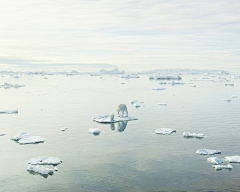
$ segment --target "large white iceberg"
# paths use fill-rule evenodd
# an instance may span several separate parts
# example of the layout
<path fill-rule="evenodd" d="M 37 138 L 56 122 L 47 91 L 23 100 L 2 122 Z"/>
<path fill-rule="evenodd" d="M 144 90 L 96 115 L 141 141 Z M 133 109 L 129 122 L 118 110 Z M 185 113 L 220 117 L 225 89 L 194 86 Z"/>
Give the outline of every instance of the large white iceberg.
<path fill-rule="evenodd" d="M 18 110 L 0 110 L 0 113 L 5 113 L 9 114 L 14 113 L 18 113 Z"/>
<path fill-rule="evenodd" d="M 222 164 L 223 162 L 223 161 L 216 157 L 209 157 L 207 160 L 213 164 Z"/>
<path fill-rule="evenodd" d="M 114 118 L 112 122 L 110 118 L 109 120 L 109 115 L 98 116 L 93 118 L 93 122 L 94 121 L 102 123 L 111 123 L 125 121 L 138 120 L 138 118 L 132 115 L 128 114 L 127 118 L 126 116 L 120 117 L 116 114 L 115 113 Z"/>
<path fill-rule="evenodd" d="M 29 161 L 28 164 L 35 165 L 57 165 L 62 163 L 62 160 L 60 158 L 56 157 L 40 156 L 38 158 L 34 158 Z"/>
<path fill-rule="evenodd" d="M 162 135 L 171 134 L 172 132 L 176 132 L 176 129 L 164 128 L 158 128 L 160 129 L 156 129 L 155 133 L 158 134 L 164 134 Z"/>
<path fill-rule="evenodd" d="M 28 165 L 28 166 L 27 170 L 30 171 L 31 171 L 45 175 L 52 174 L 53 174 L 53 169 L 50 169 L 44 166 L 40 165 Z"/>
<path fill-rule="evenodd" d="M 94 134 L 100 134 L 100 130 L 97 128 L 89 128 L 89 131 L 87 132 Z"/>
<path fill-rule="evenodd" d="M 233 165 L 228 164 L 229 165 L 212 165 L 213 168 L 215 168 L 215 170 L 230 169 L 234 168 L 231 166 Z"/>
<path fill-rule="evenodd" d="M 154 90 L 165 90 L 167 88 L 156 87 L 158 88 L 151 89 Z"/>
<path fill-rule="evenodd" d="M 231 163 L 240 163 L 240 156 L 236 155 L 234 156 L 226 156 L 225 158 Z"/>
<path fill-rule="evenodd" d="M 195 134 L 197 133 L 184 132 L 183 135 L 185 137 L 190 137 L 203 138 L 204 136 L 205 135 L 201 133 Z"/>
<path fill-rule="evenodd" d="M 11 140 L 18 141 L 18 143 L 23 144 L 30 144 L 44 142 L 44 139 L 42 137 L 38 136 L 31 136 L 27 133 L 23 131 L 22 131 L 15 136 L 11 138 Z"/>
<path fill-rule="evenodd" d="M 203 155 L 210 155 L 217 154 L 221 154 L 221 151 L 217 150 L 205 149 L 199 149 L 195 152 L 198 154 Z"/>

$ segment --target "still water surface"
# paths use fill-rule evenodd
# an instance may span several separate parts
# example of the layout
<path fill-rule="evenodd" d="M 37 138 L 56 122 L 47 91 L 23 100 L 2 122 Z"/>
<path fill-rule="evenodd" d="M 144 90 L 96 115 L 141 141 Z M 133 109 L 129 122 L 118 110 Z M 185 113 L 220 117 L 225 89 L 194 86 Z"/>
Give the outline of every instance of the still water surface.
<path fill-rule="evenodd" d="M 180 85 L 161 85 L 155 80 L 149 80 L 147 76 L 142 76 L 138 79 L 123 79 L 117 76 L 103 76 L 102 78 L 89 76 L 71 76 L 53 75 L 44 80 L 42 76 L 23 76 L 17 80 L 8 76 L 0 77 L 0 84 L 9 83 L 25 84 L 20 88 L 0 89 L 0 110 L 6 110 L 19 109 L 19 114 L 0 114 L 0 132 L 5 132 L 5 136 L 0 137 L 0 191 L 240 191 L 240 164 L 232 164 L 232 171 L 225 170 L 215 171 L 207 160 L 208 156 L 197 155 L 195 150 L 208 148 L 222 151 L 222 154 L 214 155 L 222 159 L 230 155 L 240 155 L 240 102 L 238 97 L 230 102 L 220 100 L 235 95 L 240 96 L 240 80 L 232 80 L 233 86 L 217 86 L 221 84 L 210 81 L 190 81 L 193 76 L 183 76 L 183 82 L 193 82 L 197 87 L 190 87 L 190 84 Z M 58 171 L 46 178 L 40 175 L 34 175 L 27 172 L 28 161 L 39 156 L 50 156 L 62 158 L 63 163 L 58 166 Z M 127 105 L 130 114 L 138 117 L 138 120 L 125 123 L 107 124 L 101 124 L 91 121 L 94 116 L 105 115 L 116 111 L 116 107 L 120 102 Z M 37 144 L 21 145 L 9 139 L 21 131 L 25 131 L 33 136 L 41 136 L 45 139 L 44 143 Z M 185 139 L 182 135 L 184 131 L 206 134 L 204 139 Z M 158 135 L 154 133 L 157 128 L 174 128 L 178 131 L 169 135 Z M 136 109 L 130 102 L 135 99 L 145 101 L 145 106 Z M 88 133 L 88 128 L 99 128 L 101 132 L 97 137 Z M 157 91 L 151 89 L 164 86 L 167 90 Z M 63 127 L 70 128 L 64 132 L 59 130 Z M 167 103 L 167 106 L 161 106 L 156 103 Z M 209 79 L 219 80 L 217 76 Z M 196 77 L 202 80 L 202 75 Z"/>

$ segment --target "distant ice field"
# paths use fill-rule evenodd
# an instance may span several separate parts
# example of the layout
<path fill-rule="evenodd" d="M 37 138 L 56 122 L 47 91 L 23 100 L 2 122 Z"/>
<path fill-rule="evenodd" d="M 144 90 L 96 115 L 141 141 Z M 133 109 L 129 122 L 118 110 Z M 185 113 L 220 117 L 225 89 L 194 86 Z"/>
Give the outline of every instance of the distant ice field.
<path fill-rule="evenodd" d="M 226 81 L 219 79 L 219 74 L 213 77 L 201 75 L 182 75 L 182 82 L 194 83 L 195 87 L 190 84 L 159 84 L 160 80 L 150 79 L 145 75 L 139 75 L 140 78 L 125 79 L 118 75 L 104 75 L 100 76 L 80 75 L 68 76 L 64 75 L 22 75 L 18 78 L 13 78 L 8 75 L 0 76 L 0 86 L 6 83 L 24 85 L 24 87 L 4 89 L 0 87 L 0 111 L 9 110 L 18 110 L 18 113 L 0 113 L 0 132 L 6 134 L 0 137 L 0 191 L 139 191 L 240 191 L 239 177 L 240 169 L 240 163 L 230 163 L 233 168 L 216 171 L 207 160 L 212 155 L 199 155 L 195 153 L 199 149 L 221 150 L 221 154 L 216 154 L 212 157 L 217 157 L 222 160 L 227 156 L 240 155 L 240 79 L 234 79 L 229 76 L 222 76 L 235 86 L 225 86 Z M 41 156 L 58 157 L 63 161 L 52 175 L 45 176 L 27 171 L 29 160 Z M 112 112 L 116 114 L 116 106 L 121 103 L 126 104 L 129 114 L 136 116 L 139 120 L 103 124 L 92 121 L 93 117 L 110 114 Z M 44 138 L 44 142 L 39 144 L 29 144 L 21 145 L 9 139 L 21 131 Z M 155 134 L 155 130 L 159 128 L 177 129 L 174 133 L 167 135 Z M 183 137 L 183 132 L 198 133 L 204 134 L 204 138 L 200 139 Z M 130 103 L 134 100 L 143 100 L 145 105 L 137 108 Z M 88 134 L 90 128 L 100 130 L 100 134 Z M 167 88 L 156 92 L 156 87 Z M 226 98 L 231 98 L 230 102 L 222 101 Z M 68 127 L 68 131 L 60 131 L 64 127 Z M 229 165 L 228 161 L 223 161 L 223 165 Z M 52 165 L 46 165 L 47 168 L 54 169 Z M 166 102 L 166 106 L 157 105 Z M 238 97 L 232 98 L 233 94 Z"/>

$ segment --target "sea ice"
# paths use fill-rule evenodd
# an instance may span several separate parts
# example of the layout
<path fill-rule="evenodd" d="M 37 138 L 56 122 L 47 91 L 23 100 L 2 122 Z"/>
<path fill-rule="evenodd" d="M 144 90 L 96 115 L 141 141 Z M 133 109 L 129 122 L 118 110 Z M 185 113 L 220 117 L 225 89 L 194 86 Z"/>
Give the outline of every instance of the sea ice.
<path fill-rule="evenodd" d="M 217 154 L 221 154 L 221 151 L 208 149 L 199 149 L 195 152 L 198 154 L 203 155 L 210 155 Z"/>
<path fill-rule="evenodd" d="M 185 137 L 190 137 L 203 138 L 204 136 L 205 135 L 201 133 L 195 134 L 197 133 L 184 132 L 183 135 Z"/>
<path fill-rule="evenodd" d="M 154 90 L 165 90 L 167 88 L 156 87 L 158 88 L 151 89 Z"/>
<path fill-rule="evenodd" d="M 109 115 L 98 116 L 93 118 L 93 122 L 94 121 L 101 123 L 111 123 L 125 121 L 138 120 L 138 118 L 132 115 L 128 114 L 128 117 L 122 116 L 124 117 L 119 117 L 117 113 L 115 116 L 114 114 L 114 119 L 112 122 L 109 118 Z"/>
<path fill-rule="evenodd" d="M 158 103 L 158 105 L 168 106 L 167 105 L 167 103 Z"/>
<path fill-rule="evenodd" d="M 167 80 L 171 79 L 175 79 L 179 80 L 183 78 L 182 77 L 177 75 L 178 76 L 166 75 L 160 75 L 155 78 L 157 79 L 169 79 Z"/>
<path fill-rule="evenodd" d="M 134 75 L 133 73 L 133 75 L 127 74 L 120 76 L 123 78 L 140 78 L 138 75 Z"/>
<path fill-rule="evenodd" d="M 101 131 L 97 128 L 89 128 L 89 131 L 87 132 L 94 134 L 99 134 L 100 132 Z"/>
<path fill-rule="evenodd" d="M 49 79 L 46 77 L 42 78 L 45 79 Z"/>
<path fill-rule="evenodd" d="M 38 158 L 34 158 L 29 161 L 28 164 L 35 165 L 57 165 L 62 163 L 62 160 L 60 158 L 56 157 L 40 156 Z"/>
<path fill-rule="evenodd" d="M 237 98 L 239 96 L 235 95 L 232 95 L 232 98 Z"/>
<path fill-rule="evenodd" d="M 167 82 L 165 81 L 160 81 L 159 84 L 167 84 Z"/>
<path fill-rule="evenodd" d="M 173 81 L 169 82 L 169 84 L 187 84 L 185 82 L 179 81 Z"/>
<path fill-rule="evenodd" d="M 228 164 L 229 165 L 212 165 L 213 168 L 215 168 L 215 170 L 230 169 L 234 168 L 231 166 L 233 165 Z"/>
<path fill-rule="evenodd" d="M 225 101 L 230 102 L 232 100 L 229 98 L 224 98 L 226 99 L 222 99 L 222 101 Z"/>
<path fill-rule="evenodd" d="M 153 76 L 149 76 L 149 79 L 155 79 L 155 77 Z"/>
<path fill-rule="evenodd" d="M 15 88 L 24 87 L 26 85 L 22 85 L 16 84 L 12 86 Z"/>
<path fill-rule="evenodd" d="M 196 85 L 190 85 L 190 87 L 196 87 Z"/>
<path fill-rule="evenodd" d="M 31 136 L 29 134 L 23 131 L 22 131 L 15 136 L 11 138 L 11 140 L 18 141 L 23 138 L 28 138 Z"/>
<path fill-rule="evenodd" d="M 68 127 L 63 127 L 65 128 L 61 128 L 61 131 L 64 131 L 68 129 Z"/>
<path fill-rule="evenodd" d="M 207 160 L 213 164 L 221 164 L 224 162 L 221 160 L 217 157 L 209 157 Z"/>
<path fill-rule="evenodd" d="M 226 156 L 225 158 L 231 163 L 240 163 L 240 156 L 236 155 L 234 156 Z"/>
<path fill-rule="evenodd" d="M 6 134 L 1 132 L 0 131 L 0 136 L 4 136 Z"/>
<path fill-rule="evenodd" d="M 14 78 L 21 78 L 18 76 L 13 76 L 15 77 L 11 77 Z"/>
<path fill-rule="evenodd" d="M 53 169 L 50 169 L 44 166 L 40 165 L 28 165 L 28 166 L 27 170 L 30 171 L 36 172 L 44 175 L 52 174 L 53 173 Z"/>
<path fill-rule="evenodd" d="M 131 104 L 135 106 L 136 108 L 141 107 L 144 103 L 144 102 L 140 100 L 141 101 L 136 100 L 132 100 L 134 101 L 131 101 Z"/>
<path fill-rule="evenodd" d="M 171 134 L 172 132 L 176 132 L 176 129 L 164 128 L 158 128 L 160 129 L 156 129 L 155 133 L 158 134 L 164 134 L 162 135 Z"/>
<path fill-rule="evenodd" d="M 0 113 L 5 113 L 9 114 L 14 113 L 18 113 L 18 110 L 0 110 Z"/>
<path fill-rule="evenodd" d="M 234 86 L 234 84 L 230 83 L 226 84 L 224 85 L 226 86 Z"/>
<path fill-rule="evenodd" d="M 38 136 L 31 136 L 27 133 L 23 131 L 22 131 L 15 136 L 11 138 L 11 140 L 18 141 L 18 143 L 23 144 L 30 144 L 44 142 L 44 139 L 42 137 Z"/>

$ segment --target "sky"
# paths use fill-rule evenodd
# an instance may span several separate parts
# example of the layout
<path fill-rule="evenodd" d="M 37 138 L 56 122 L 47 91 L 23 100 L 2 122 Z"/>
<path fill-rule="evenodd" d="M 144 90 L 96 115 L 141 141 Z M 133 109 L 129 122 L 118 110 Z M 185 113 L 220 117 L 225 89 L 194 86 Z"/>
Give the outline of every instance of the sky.
<path fill-rule="evenodd" d="M 100 69 L 110 69 L 117 68 L 121 70 L 137 71 L 167 68 L 189 68 L 212 69 L 235 71 L 240 71 L 240 0 L 115 0 L 40 0 L 36 1 L 30 0 L 0 0 L 0 70 L 29 71 L 43 70 L 48 71 L 69 71 L 73 70 L 84 71 L 96 71 Z"/>

